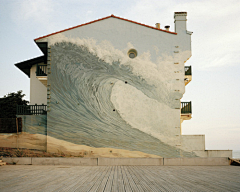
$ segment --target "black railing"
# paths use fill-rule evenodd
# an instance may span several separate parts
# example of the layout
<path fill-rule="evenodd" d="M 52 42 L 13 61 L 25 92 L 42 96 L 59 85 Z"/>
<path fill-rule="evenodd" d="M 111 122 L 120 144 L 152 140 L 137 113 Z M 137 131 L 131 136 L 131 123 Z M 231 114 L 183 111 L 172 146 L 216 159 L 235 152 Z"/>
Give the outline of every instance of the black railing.
<path fill-rule="evenodd" d="M 192 113 L 191 102 L 181 102 L 181 113 L 183 114 L 186 113 L 184 114 L 188 113 Z"/>
<path fill-rule="evenodd" d="M 185 66 L 185 75 L 192 75 L 191 66 Z"/>
<path fill-rule="evenodd" d="M 36 72 L 36 76 L 47 76 L 47 65 L 43 65 L 37 64 Z"/>
<path fill-rule="evenodd" d="M 47 105 L 18 105 L 17 108 L 17 115 L 40 115 L 47 114 Z"/>

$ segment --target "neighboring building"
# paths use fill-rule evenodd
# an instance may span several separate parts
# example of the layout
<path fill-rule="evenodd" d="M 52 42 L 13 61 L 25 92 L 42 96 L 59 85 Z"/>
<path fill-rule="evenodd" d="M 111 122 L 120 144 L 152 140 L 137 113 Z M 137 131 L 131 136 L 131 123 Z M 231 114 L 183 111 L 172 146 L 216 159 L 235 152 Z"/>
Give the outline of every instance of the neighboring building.
<path fill-rule="evenodd" d="M 180 102 L 185 90 L 185 86 L 192 80 L 191 66 L 185 66 L 185 62 L 191 57 L 191 33 L 186 28 L 187 12 L 175 12 L 175 32 L 171 32 L 168 26 L 161 30 L 159 23 L 154 27 L 149 26 L 111 15 L 107 17 L 84 24 L 35 39 L 36 43 L 44 55 L 15 65 L 30 77 L 30 106 L 18 106 L 18 116 L 23 118 L 23 129 L 21 146 L 36 149 L 41 149 L 51 151 L 60 151 L 66 153 L 79 154 L 83 156 L 128 157 L 196 157 L 231 156 L 231 151 L 205 151 L 205 135 L 181 135 L 181 122 L 191 119 L 191 102 Z"/>

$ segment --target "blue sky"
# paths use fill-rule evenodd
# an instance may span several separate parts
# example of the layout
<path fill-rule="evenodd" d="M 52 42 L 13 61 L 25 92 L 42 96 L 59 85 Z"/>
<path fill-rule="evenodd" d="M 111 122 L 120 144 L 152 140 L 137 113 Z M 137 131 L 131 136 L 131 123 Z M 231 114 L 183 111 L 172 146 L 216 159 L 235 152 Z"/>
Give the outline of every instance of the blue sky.
<path fill-rule="evenodd" d="M 159 22 L 161 26 L 170 25 L 170 31 L 174 31 L 174 20 L 173 15 L 175 11 L 188 11 L 188 17 L 187 29 L 193 32 L 192 39 L 192 56 L 186 65 L 192 65 L 193 75 L 193 80 L 186 87 L 186 93 L 181 101 L 192 101 L 193 109 L 193 118 L 189 121 L 184 121 L 183 125 L 183 134 L 206 134 L 206 149 L 229 149 L 240 150 L 240 78 L 239 74 L 240 68 L 240 40 L 239 36 L 240 26 L 240 15 L 239 13 L 240 1 L 236 0 L 185 0 L 181 1 L 173 0 L 166 1 L 158 0 L 119 1 L 107 0 L 90 0 L 88 1 L 76 0 L 0 0 L 0 54 L 1 58 L 0 63 L 0 98 L 8 93 L 22 90 L 26 95 L 26 99 L 29 99 L 29 91 L 30 87 L 29 78 L 17 68 L 13 64 L 42 55 L 40 51 L 32 40 L 38 37 L 107 16 L 112 14 L 152 26 Z"/>

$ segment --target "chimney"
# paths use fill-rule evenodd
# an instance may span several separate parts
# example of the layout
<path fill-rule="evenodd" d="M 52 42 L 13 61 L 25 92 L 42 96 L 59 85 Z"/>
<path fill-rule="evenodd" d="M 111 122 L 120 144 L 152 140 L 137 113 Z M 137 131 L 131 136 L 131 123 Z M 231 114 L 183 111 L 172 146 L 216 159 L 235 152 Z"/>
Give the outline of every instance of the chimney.
<path fill-rule="evenodd" d="M 160 29 L 160 23 L 156 23 L 155 26 L 156 24 L 156 28 Z"/>
<path fill-rule="evenodd" d="M 187 12 L 175 12 L 174 15 L 175 22 L 174 20 L 175 26 L 175 32 L 177 33 L 181 32 L 185 32 L 185 34 L 187 29 L 186 27 L 187 17 L 186 19 L 187 15 Z"/>
<path fill-rule="evenodd" d="M 165 26 L 165 30 L 168 31 L 169 31 L 170 26 L 166 25 L 168 26 Z"/>

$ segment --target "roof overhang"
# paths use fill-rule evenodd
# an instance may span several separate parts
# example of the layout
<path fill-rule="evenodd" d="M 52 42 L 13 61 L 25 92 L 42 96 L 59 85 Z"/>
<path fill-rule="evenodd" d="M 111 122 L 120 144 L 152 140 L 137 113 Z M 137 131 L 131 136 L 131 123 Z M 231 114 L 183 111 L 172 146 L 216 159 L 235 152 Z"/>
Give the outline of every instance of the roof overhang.
<path fill-rule="evenodd" d="M 30 77 L 30 70 L 33 65 L 40 63 L 45 63 L 45 64 L 47 63 L 48 51 L 48 46 L 47 42 L 35 42 L 43 53 L 45 55 L 41 56 L 28 60 L 18 63 L 15 64 L 15 66 L 19 68 L 22 71 L 29 77 Z"/>

